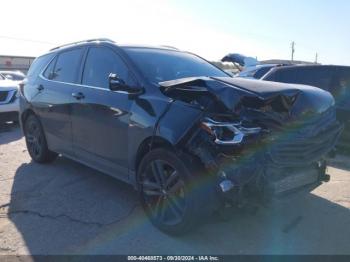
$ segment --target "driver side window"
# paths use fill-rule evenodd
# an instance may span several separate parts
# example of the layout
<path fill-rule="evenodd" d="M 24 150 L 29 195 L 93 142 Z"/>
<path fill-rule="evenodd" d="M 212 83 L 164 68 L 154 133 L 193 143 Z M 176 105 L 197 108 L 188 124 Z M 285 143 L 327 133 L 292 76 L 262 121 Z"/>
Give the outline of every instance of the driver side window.
<path fill-rule="evenodd" d="M 115 73 L 120 78 L 126 82 L 129 86 L 135 86 L 135 82 L 128 68 L 119 56 L 109 48 L 101 47 L 93 47 L 89 49 L 89 50 L 84 69 L 82 83 L 84 85 L 109 89 L 109 77 L 110 73 Z"/>

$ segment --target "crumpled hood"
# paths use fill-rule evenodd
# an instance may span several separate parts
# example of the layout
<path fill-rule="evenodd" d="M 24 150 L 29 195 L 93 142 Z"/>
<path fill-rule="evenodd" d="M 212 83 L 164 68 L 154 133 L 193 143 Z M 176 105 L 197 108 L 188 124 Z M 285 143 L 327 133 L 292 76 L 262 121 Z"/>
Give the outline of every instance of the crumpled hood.
<path fill-rule="evenodd" d="M 10 91 L 15 89 L 18 90 L 18 86 L 15 82 L 8 80 L 0 80 L 0 91 Z"/>
<path fill-rule="evenodd" d="M 316 113 L 322 113 L 334 105 L 334 99 L 330 93 L 315 87 L 310 86 L 272 82 L 257 80 L 253 80 L 238 78 L 223 77 L 219 78 L 207 77 L 193 77 L 163 82 L 159 83 L 163 92 L 166 93 L 174 89 L 185 92 L 208 92 L 219 100 L 231 111 L 236 111 L 239 106 L 251 107 L 273 105 L 275 111 L 288 111 L 289 115 L 298 116 L 303 114 Z"/>

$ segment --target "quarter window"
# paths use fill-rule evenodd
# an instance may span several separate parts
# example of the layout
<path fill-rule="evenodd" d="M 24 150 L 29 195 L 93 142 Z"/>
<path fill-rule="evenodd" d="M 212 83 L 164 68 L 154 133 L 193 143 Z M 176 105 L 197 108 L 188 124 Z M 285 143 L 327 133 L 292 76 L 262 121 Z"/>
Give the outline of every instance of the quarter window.
<path fill-rule="evenodd" d="M 113 51 L 111 49 L 98 47 L 94 47 L 89 49 L 88 55 L 86 61 L 83 75 L 82 84 L 89 86 L 99 87 L 107 89 L 109 88 L 109 78 L 110 73 L 115 73 L 120 78 L 125 81 L 128 85 L 133 86 L 136 84 L 128 68 L 119 56 Z"/>
<path fill-rule="evenodd" d="M 27 75 L 28 80 L 32 80 L 35 79 L 47 64 L 53 56 L 53 54 L 48 54 L 50 55 L 46 55 L 36 58 L 31 65 Z"/>
<path fill-rule="evenodd" d="M 58 56 L 54 71 L 53 72 L 50 77 L 50 79 L 57 81 L 65 82 L 70 83 L 77 83 L 77 73 L 79 69 L 82 54 L 83 50 L 81 49 L 75 49 L 73 50 L 67 51 L 62 53 Z"/>
<path fill-rule="evenodd" d="M 57 57 L 51 61 L 49 65 L 46 69 L 43 75 L 44 75 L 44 77 L 48 79 L 52 79 L 54 76 L 54 68 L 57 58 Z"/>

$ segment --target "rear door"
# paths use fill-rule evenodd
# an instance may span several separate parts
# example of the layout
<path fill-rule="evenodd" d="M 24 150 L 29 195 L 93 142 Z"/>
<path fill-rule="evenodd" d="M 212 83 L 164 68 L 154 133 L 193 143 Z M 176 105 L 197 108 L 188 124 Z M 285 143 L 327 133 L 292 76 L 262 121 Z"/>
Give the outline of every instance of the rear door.
<path fill-rule="evenodd" d="M 37 87 L 39 91 L 37 108 L 40 110 L 40 117 L 43 125 L 50 149 L 57 152 L 69 155 L 73 155 L 71 121 L 71 112 L 72 104 L 76 101 L 71 95 L 76 92 L 78 79 L 78 75 L 84 50 L 82 47 L 61 52 L 53 59 L 44 72 L 37 84 Z"/>
<path fill-rule="evenodd" d="M 81 80 L 81 84 L 79 92 L 82 96 L 79 103 L 75 103 L 72 110 L 72 126 L 74 150 L 77 157 L 85 163 L 112 175 L 124 180 L 128 180 L 128 133 L 130 113 L 130 109 L 133 101 L 127 93 L 117 92 L 110 91 L 108 77 L 110 73 L 115 73 L 129 85 L 135 85 L 136 83 L 128 67 L 117 53 L 111 48 L 104 46 L 95 46 L 89 48 L 86 58 Z"/>

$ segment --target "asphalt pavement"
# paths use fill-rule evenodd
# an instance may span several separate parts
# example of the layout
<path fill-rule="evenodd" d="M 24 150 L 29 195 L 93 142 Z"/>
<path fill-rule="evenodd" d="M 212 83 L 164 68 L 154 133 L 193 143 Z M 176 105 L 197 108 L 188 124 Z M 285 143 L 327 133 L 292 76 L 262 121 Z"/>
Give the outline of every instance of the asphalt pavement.
<path fill-rule="evenodd" d="M 333 160 L 327 171 L 333 179 L 309 193 L 301 192 L 290 197 L 274 201 L 270 205 L 251 212 L 234 210 L 230 219 L 226 221 L 214 217 L 203 222 L 198 229 L 185 236 L 179 237 L 168 236 L 160 232 L 150 224 L 139 204 L 135 191 L 128 185 L 61 156 L 52 164 L 42 165 L 31 162 L 19 126 L 9 125 L 0 127 L 0 254 L 20 255 L 31 254 L 37 255 L 56 254 L 218 254 L 350 254 L 350 157 L 340 156 Z"/>

